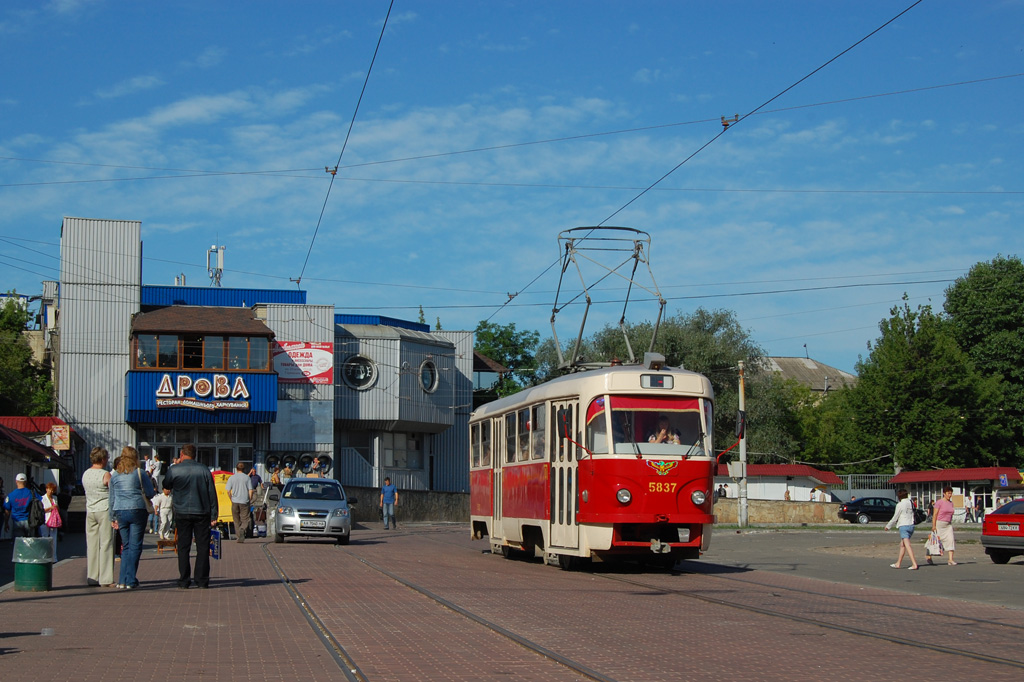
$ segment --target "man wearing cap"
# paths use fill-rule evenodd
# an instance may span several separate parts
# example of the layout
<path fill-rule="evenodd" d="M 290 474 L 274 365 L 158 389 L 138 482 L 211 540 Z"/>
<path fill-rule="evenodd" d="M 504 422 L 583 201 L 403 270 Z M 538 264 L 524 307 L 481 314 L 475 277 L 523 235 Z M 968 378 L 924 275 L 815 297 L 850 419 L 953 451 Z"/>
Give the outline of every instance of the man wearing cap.
<path fill-rule="evenodd" d="M 33 499 L 42 499 L 27 487 L 27 476 L 23 473 L 19 473 L 16 477 L 16 490 L 11 492 L 5 499 L 3 505 L 5 517 L 5 530 L 10 530 L 10 521 L 13 517 L 16 535 L 22 537 L 35 537 L 35 529 L 29 527 L 28 521 L 30 505 Z"/>

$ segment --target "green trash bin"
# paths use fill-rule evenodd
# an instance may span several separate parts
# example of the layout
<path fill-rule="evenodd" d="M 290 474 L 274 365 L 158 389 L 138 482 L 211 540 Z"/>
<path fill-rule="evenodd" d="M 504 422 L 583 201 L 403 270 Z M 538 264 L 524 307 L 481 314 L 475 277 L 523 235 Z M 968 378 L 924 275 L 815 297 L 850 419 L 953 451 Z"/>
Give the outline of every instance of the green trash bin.
<path fill-rule="evenodd" d="M 14 552 L 12 560 L 15 565 L 15 591 L 28 591 L 33 592 L 48 591 L 52 590 L 52 572 L 55 554 L 53 538 L 25 538 L 19 537 L 14 540 Z"/>

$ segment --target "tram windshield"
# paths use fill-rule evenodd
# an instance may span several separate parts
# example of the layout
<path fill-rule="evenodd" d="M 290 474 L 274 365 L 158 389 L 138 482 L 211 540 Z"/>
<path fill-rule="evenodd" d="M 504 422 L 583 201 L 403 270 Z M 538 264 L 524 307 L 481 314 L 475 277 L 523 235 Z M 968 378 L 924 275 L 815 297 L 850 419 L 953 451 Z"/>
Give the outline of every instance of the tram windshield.
<path fill-rule="evenodd" d="M 587 448 L 595 454 L 635 454 L 661 456 L 672 455 L 692 457 L 705 455 L 705 440 L 701 417 L 701 401 L 695 398 L 665 397 L 603 396 L 591 402 L 587 412 Z"/>

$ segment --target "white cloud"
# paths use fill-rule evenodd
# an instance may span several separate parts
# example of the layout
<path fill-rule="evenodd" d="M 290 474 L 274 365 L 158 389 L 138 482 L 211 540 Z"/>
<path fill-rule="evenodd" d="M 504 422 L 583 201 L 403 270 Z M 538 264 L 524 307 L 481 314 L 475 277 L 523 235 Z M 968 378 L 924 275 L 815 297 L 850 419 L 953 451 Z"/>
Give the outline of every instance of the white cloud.
<path fill-rule="evenodd" d="M 126 96 L 140 91 L 149 90 L 162 86 L 166 83 L 157 76 L 150 75 L 148 76 L 139 76 L 128 79 L 109 87 L 98 89 L 93 93 L 96 98 L 103 99 L 111 99 Z"/>

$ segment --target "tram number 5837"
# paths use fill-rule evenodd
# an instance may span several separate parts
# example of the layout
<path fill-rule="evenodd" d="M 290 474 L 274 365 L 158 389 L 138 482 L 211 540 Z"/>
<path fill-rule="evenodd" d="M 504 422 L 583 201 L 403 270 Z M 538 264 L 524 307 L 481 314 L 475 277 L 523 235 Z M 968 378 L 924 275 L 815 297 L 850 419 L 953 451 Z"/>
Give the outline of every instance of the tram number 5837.
<path fill-rule="evenodd" d="M 648 481 L 648 492 L 656 492 L 673 493 L 677 490 L 678 483 L 672 482 Z"/>

